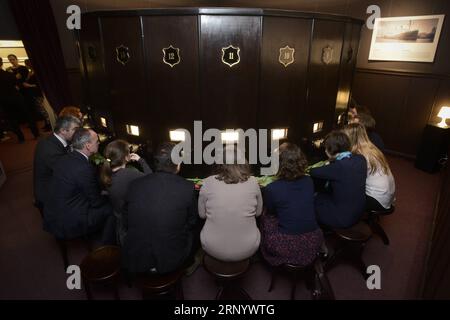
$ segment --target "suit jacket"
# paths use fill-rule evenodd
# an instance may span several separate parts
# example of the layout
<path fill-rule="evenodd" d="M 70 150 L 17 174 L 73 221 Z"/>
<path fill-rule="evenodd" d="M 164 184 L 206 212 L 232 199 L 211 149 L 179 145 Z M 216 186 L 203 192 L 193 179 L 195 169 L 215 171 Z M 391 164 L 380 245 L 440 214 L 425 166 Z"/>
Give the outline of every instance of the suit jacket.
<path fill-rule="evenodd" d="M 44 229 L 59 238 L 64 239 L 69 239 L 79 237 L 93 232 L 100 228 L 108 216 L 112 215 L 112 207 L 106 196 L 102 196 L 97 178 L 97 173 L 94 167 L 82 154 L 77 151 L 73 151 L 62 157 L 55 164 L 49 190 L 49 196 L 45 199 L 44 206 Z"/>
<path fill-rule="evenodd" d="M 197 221 L 197 203 L 193 183 L 177 175 L 163 172 L 156 173 L 134 180 L 130 186 L 126 197 L 124 209 L 128 220 L 128 231 L 125 237 L 122 251 L 123 255 L 123 265 L 131 273 L 147 272 L 156 267 L 158 273 L 165 273 L 173 271 L 182 266 L 191 251 L 193 239 L 193 229 Z"/>
<path fill-rule="evenodd" d="M 34 157 L 34 193 L 36 201 L 43 203 L 48 193 L 48 189 L 56 161 L 66 154 L 66 149 L 60 141 L 53 134 L 48 137 L 39 141 L 36 147 Z"/>

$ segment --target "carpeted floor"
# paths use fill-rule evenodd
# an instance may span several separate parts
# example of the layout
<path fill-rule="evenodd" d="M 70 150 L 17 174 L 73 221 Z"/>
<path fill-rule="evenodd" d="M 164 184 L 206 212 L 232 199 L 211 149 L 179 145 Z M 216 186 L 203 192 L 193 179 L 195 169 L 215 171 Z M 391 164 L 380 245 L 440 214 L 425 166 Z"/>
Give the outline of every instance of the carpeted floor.
<path fill-rule="evenodd" d="M 15 137 L 0 144 L 0 158 L 7 174 L 7 181 L 0 189 L 0 299 L 86 299 L 84 290 L 68 290 L 66 286 L 67 276 L 64 271 L 61 257 L 55 240 L 42 230 L 42 221 L 38 211 L 32 206 L 32 156 L 36 141 L 31 140 L 31 134 L 27 131 L 27 140 L 24 144 L 18 145 Z M 434 205 L 439 183 L 439 176 L 425 173 L 415 169 L 412 162 L 401 158 L 388 157 L 396 180 L 397 190 L 396 212 L 392 215 L 383 218 L 382 224 L 391 241 L 390 246 L 385 246 L 377 236 L 368 242 L 364 255 L 364 259 L 367 265 L 375 264 L 381 267 L 381 290 L 369 290 L 360 274 L 349 265 L 338 265 L 328 273 L 329 278 L 337 299 L 416 299 L 424 264 L 427 242 L 429 238 Z M 262 262 L 255 262 L 241 283 L 253 299 L 289 299 L 290 289 L 288 279 L 279 277 L 272 292 L 267 292 L 270 279 L 270 273 Z M 184 278 L 183 286 L 186 299 L 214 299 L 217 290 L 214 279 L 200 266 L 191 276 Z M 70 264 L 79 264 L 87 252 L 84 245 L 75 243 L 69 250 Z M 128 288 L 122 282 L 119 290 L 121 299 L 141 299 L 140 292 L 135 288 Z M 93 292 L 95 299 L 113 299 L 113 293 L 100 289 Z M 299 282 L 296 299 L 310 299 L 310 295 L 303 284 Z"/>

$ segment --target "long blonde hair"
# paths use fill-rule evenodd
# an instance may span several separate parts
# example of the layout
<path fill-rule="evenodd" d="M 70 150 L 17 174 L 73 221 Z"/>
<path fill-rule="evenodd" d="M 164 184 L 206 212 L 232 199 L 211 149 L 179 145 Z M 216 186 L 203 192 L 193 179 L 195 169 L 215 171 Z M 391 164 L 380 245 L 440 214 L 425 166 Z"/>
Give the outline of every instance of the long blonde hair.
<path fill-rule="evenodd" d="M 343 131 L 346 133 L 350 140 L 351 144 L 351 149 L 352 153 L 359 154 L 365 157 L 367 161 L 369 170 L 369 174 L 372 174 L 379 170 L 383 173 L 387 175 L 391 173 L 388 162 L 382 152 L 372 143 L 368 137 L 365 127 L 361 124 L 357 123 L 352 123 L 345 127 Z"/>

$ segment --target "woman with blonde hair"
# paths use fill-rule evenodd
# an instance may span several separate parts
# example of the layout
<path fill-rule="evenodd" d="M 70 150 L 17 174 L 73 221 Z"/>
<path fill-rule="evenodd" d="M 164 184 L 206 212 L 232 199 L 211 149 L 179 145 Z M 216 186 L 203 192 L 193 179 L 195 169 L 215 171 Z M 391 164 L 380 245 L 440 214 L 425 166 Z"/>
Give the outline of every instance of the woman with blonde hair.
<path fill-rule="evenodd" d="M 131 182 L 152 172 L 146 161 L 136 154 L 130 152 L 130 146 L 127 141 L 118 139 L 111 142 L 106 146 L 104 153 L 105 159 L 106 159 L 102 166 L 100 174 L 100 179 L 105 188 L 107 189 L 110 200 L 113 206 L 117 221 L 117 235 L 118 243 L 121 244 L 126 232 L 127 228 L 124 222 L 126 221 L 123 216 L 123 207 L 127 191 Z M 142 172 L 134 168 L 127 168 L 126 164 L 131 161 L 137 161 L 144 172 Z"/>
<path fill-rule="evenodd" d="M 366 158 L 368 170 L 367 174 L 366 183 L 367 209 L 370 210 L 378 210 L 389 209 L 394 202 L 395 186 L 395 181 L 386 158 L 380 150 L 371 142 L 363 125 L 358 123 L 354 123 L 347 126 L 344 130 L 351 142 L 351 151 L 356 154 L 360 154 Z"/>

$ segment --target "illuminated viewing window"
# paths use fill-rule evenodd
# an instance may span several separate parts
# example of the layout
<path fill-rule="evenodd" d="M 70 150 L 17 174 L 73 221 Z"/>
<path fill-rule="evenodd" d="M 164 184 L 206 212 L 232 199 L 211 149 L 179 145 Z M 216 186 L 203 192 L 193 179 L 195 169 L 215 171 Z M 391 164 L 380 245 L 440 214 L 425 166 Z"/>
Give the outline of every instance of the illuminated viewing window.
<path fill-rule="evenodd" d="M 107 127 L 107 122 L 106 118 L 102 117 L 100 119 L 101 124 L 103 127 Z"/>
<path fill-rule="evenodd" d="M 180 130 L 172 130 L 168 133 L 170 134 L 170 139 L 172 142 L 176 142 L 185 141 L 185 132 Z"/>
<path fill-rule="evenodd" d="M 323 127 L 323 123 L 324 124 L 322 120 L 321 122 L 315 123 L 314 122 L 313 129 L 313 133 L 316 133 L 322 131 Z"/>
<path fill-rule="evenodd" d="M 134 125 L 126 125 L 127 133 L 131 135 L 138 136 L 140 135 L 139 131 L 139 127 Z"/>
<path fill-rule="evenodd" d="M 227 129 L 221 133 L 221 137 L 222 143 L 226 143 L 229 144 L 238 142 L 239 138 L 239 133 L 236 131 Z"/>
<path fill-rule="evenodd" d="M 13 54 L 17 56 L 19 61 L 19 64 L 24 65 L 24 61 L 29 58 L 28 57 L 22 41 L 18 40 L 0 40 L 0 55 L 3 59 L 3 68 L 6 69 L 12 66 L 9 62 L 7 57 L 9 54 Z"/>
<path fill-rule="evenodd" d="M 286 128 L 282 129 L 272 129 L 272 140 L 277 140 L 286 139 L 288 134 L 288 129 Z"/>
<path fill-rule="evenodd" d="M 108 136 L 104 134 L 98 134 L 99 140 L 101 142 L 103 142 L 107 140 L 108 138 Z"/>

